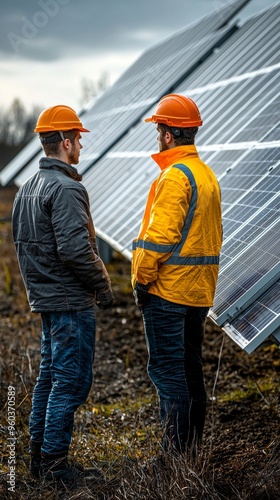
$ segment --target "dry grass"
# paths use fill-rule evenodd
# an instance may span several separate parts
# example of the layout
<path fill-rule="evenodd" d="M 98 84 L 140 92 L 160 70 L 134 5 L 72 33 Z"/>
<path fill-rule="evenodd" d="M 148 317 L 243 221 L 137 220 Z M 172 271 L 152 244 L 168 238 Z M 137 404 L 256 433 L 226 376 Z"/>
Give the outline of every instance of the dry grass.
<path fill-rule="evenodd" d="M 40 316 L 30 314 L 18 269 L 12 241 L 10 222 L 2 222 L 0 226 L 0 309 L 1 357 L 0 361 L 1 383 L 1 425 L 0 430 L 1 466 L 0 499 L 24 499 L 169 500 L 189 499 L 222 500 L 275 500 L 279 498 L 280 484 L 279 409 L 279 374 L 280 360 L 279 351 L 274 345 L 263 348 L 250 357 L 234 345 L 232 341 L 208 325 L 204 351 L 206 384 L 209 397 L 204 443 L 195 463 L 190 462 L 186 456 L 168 457 L 164 467 L 157 464 L 156 459 L 161 453 L 160 446 L 161 430 L 159 425 L 155 392 L 146 374 L 147 356 L 141 317 L 134 305 L 129 283 L 129 265 L 117 259 L 109 268 L 118 305 L 107 315 L 97 314 L 98 321 L 94 384 L 86 404 L 77 411 L 71 455 L 85 465 L 96 464 L 106 476 L 106 480 L 74 491 L 58 489 L 32 479 L 28 471 L 28 422 L 32 394 L 40 359 Z M 9 434 L 7 419 L 7 393 L 9 384 L 16 388 L 16 492 L 9 492 L 7 480 L 9 450 L 7 446 Z M 0 217 L 8 215 L 10 209 L 1 198 Z"/>

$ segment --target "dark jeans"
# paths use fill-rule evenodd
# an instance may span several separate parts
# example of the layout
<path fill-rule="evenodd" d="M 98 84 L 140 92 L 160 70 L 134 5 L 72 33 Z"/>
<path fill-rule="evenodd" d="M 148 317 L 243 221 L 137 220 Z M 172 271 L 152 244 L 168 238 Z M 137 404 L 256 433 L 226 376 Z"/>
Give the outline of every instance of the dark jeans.
<path fill-rule="evenodd" d="M 30 420 L 30 426 L 31 444 L 41 444 L 42 455 L 46 454 L 59 457 L 67 454 L 71 442 L 75 410 L 86 401 L 92 382 L 92 365 L 94 357 L 95 335 L 95 316 L 93 307 L 84 311 L 42 313 L 42 357 L 39 375 L 34 390 Z"/>
<path fill-rule="evenodd" d="M 149 357 L 148 366 L 148 373 L 151 380 L 157 389 L 159 399 L 161 420 L 164 431 L 163 446 L 165 450 L 171 448 L 181 452 L 201 441 L 204 426 L 206 405 L 206 394 L 203 375 L 202 356 L 202 346 L 205 322 L 208 311 L 207 307 L 192 307 L 170 302 L 155 295 L 151 295 L 151 300 L 142 310 Z"/>

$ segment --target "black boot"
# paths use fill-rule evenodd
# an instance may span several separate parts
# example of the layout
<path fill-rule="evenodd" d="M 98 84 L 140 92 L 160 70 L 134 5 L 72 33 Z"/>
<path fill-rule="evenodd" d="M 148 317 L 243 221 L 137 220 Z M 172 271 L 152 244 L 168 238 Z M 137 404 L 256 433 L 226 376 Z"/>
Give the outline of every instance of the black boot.
<path fill-rule="evenodd" d="M 41 459 L 42 461 L 41 454 L 41 449 L 42 443 L 40 442 L 30 441 L 30 443 L 29 452 L 31 457 L 30 458 L 29 470 L 30 472 L 34 478 L 38 479 L 40 478 L 41 470 Z"/>
<path fill-rule="evenodd" d="M 74 467 L 70 465 L 67 459 L 67 456 L 56 458 L 43 456 L 41 466 L 42 475 L 42 479 L 48 482 L 60 482 L 64 484 L 69 487 L 80 486 L 84 486 L 85 474 L 81 471 Z"/>
<path fill-rule="evenodd" d="M 172 399 L 160 399 L 160 416 L 163 429 L 162 447 L 165 452 L 176 454 L 184 453 L 185 450 L 186 438 L 189 432 L 189 408 L 188 401 L 180 397 Z"/>
<path fill-rule="evenodd" d="M 85 477 L 87 478 L 94 479 L 100 479 L 104 478 L 104 476 L 102 472 L 96 467 L 85 467 L 81 464 L 78 462 L 74 461 L 72 462 L 71 460 L 71 466 L 72 466 L 78 470 L 83 472 Z"/>
<path fill-rule="evenodd" d="M 59 458 L 44 454 L 42 460 L 41 467 L 42 479 L 48 481 L 52 481 L 61 482 L 70 487 L 81 486 L 85 485 L 85 480 L 90 480 L 94 481 L 103 479 L 103 474 L 96 468 L 91 468 L 86 469 L 81 465 L 77 463 L 72 463 L 68 461 L 67 456 L 63 456 Z"/>
<path fill-rule="evenodd" d="M 190 428 L 188 437 L 186 442 L 187 446 L 187 450 L 194 461 L 197 458 L 199 450 L 201 447 L 203 433 L 205 421 L 206 409 L 206 403 L 198 401 L 192 400 L 190 414 Z"/>

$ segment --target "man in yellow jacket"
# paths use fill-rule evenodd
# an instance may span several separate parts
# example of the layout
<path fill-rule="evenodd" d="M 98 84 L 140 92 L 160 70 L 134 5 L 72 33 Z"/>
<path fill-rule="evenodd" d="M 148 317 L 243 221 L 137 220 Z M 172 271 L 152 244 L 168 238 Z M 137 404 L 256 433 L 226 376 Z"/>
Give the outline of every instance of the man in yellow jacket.
<path fill-rule="evenodd" d="M 202 364 L 202 346 L 205 322 L 209 308 L 213 303 L 218 274 L 219 256 L 222 243 L 222 222 L 220 188 L 214 173 L 199 157 L 195 145 L 195 136 L 202 121 L 198 107 L 192 99 L 178 94 L 169 94 L 160 100 L 152 117 L 144 121 L 157 123 L 159 153 L 151 155 L 162 171 L 151 186 L 138 238 L 133 242 L 132 281 L 136 303 L 142 311 L 149 357 L 148 373 L 159 394 L 160 414 L 163 430 L 163 449 L 181 452 L 196 449 L 201 440 L 205 421 L 206 397 Z"/>

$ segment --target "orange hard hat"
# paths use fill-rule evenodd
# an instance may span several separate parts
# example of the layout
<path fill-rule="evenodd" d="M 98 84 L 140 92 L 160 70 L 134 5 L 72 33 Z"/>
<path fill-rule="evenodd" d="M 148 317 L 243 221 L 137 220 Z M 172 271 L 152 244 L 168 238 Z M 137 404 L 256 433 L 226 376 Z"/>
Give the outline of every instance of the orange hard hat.
<path fill-rule="evenodd" d="M 54 131 L 66 131 L 75 129 L 81 132 L 89 132 L 89 130 L 85 129 L 82 124 L 78 116 L 74 110 L 70 107 L 63 105 L 59 105 L 51 107 L 44 110 L 39 116 L 34 132 L 39 133 Z"/>
<path fill-rule="evenodd" d="M 191 98 L 178 94 L 169 94 L 161 98 L 155 110 L 155 112 L 150 118 L 146 118 L 144 122 L 163 123 L 170 126 L 182 128 L 195 127 L 201 126 L 203 122 L 202 122 L 199 110 L 195 102 Z"/>

